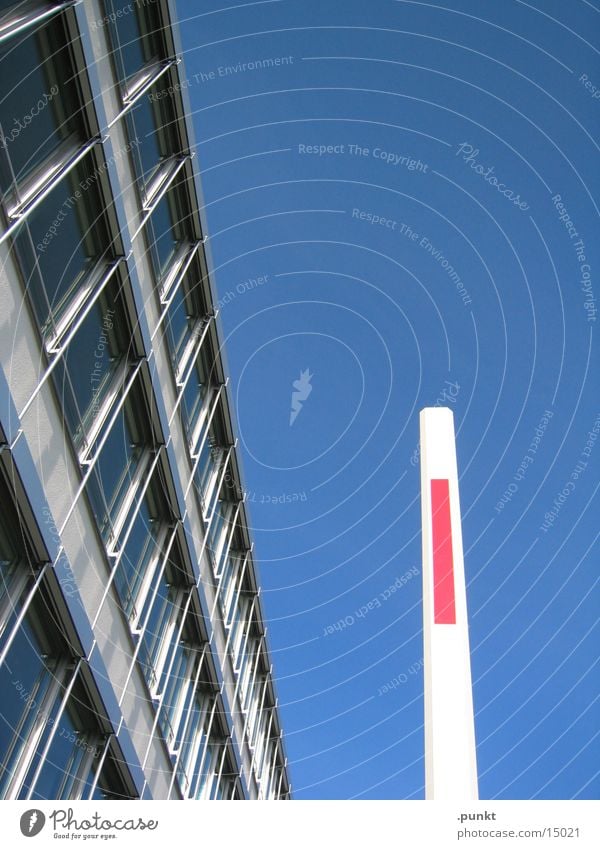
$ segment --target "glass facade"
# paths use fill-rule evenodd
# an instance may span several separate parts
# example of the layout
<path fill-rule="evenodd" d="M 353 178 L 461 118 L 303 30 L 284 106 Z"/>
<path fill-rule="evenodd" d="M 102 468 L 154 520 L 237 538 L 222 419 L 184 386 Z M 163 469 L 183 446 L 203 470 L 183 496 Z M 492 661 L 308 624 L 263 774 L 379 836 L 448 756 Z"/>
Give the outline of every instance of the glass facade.
<path fill-rule="evenodd" d="M 109 257 L 109 238 L 104 223 L 99 187 L 91 157 L 87 156 L 82 163 L 52 189 L 45 199 L 30 215 L 19 230 L 15 245 L 22 265 L 28 295 L 42 333 L 47 336 L 54 332 L 60 319 L 88 280 L 93 269 L 103 260 Z"/>
<path fill-rule="evenodd" d="M 3 140 L 0 173 L 0 187 L 3 193 L 9 193 L 51 159 L 52 155 L 69 142 L 77 147 L 86 134 L 76 72 L 62 19 L 58 17 L 51 20 L 43 27 L 24 33 L 0 45 L 0 66 L 2 70 L 2 97 L 0 101 L 0 126 Z"/>
<path fill-rule="evenodd" d="M 148 792 L 175 799 L 288 798 L 290 794 L 234 446 L 235 440 L 206 265 L 193 169 L 189 158 L 179 72 L 173 62 L 168 8 L 165 2 L 126 4 L 105 0 L 103 22 L 66 4 L 48 15 L 34 3 L 28 25 L 9 36 L 16 5 L 0 3 L 0 27 L 8 21 L 0 48 L 0 241 L 7 243 L 12 265 L 7 273 L 16 311 L 7 322 L 23 313 L 23 393 L 30 399 L 19 410 L 18 444 L 32 460 L 22 476 L 23 453 L 3 444 L 0 468 L 0 799 L 127 799 Z M 110 54 L 113 89 L 99 91 L 83 63 L 78 33 L 85 24 L 87 42 L 99 62 Z M 94 106 L 101 96 L 113 97 L 115 120 L 104 128 Z M 128 143 L 126 156 L 107 152 L 117 124 Z M 21 375 L 18 362 L 1 362 L 5 373 Z M 97 667 L 88 660 L 92 646 L 100 661 Z M 138 221 L 123 213 L 134 205 Z M 0 439 L 7 423 L 0 419 Z"/>
<path fill-rule="evenodd" d="M 120 293 L 121 286 L 117 279 L 111 279 L 94 301 L 65 350 L 55 370 L 55 382 L 63 410 L 66 425 L 76 445 L 80 447 L 84 444 L 85 434 L 91 431 L 110 389 L 118 379 L 119 369 L 132 358 L 130 325 Z"/>
<path fill-rule="evenodd" d="M 104 4 L 107 18 L 113 23 L 110 28 L 111 52 L 120 82 L 125 82 L 141 70 L 148 64 L 161 58 L 164 54 L 160 32 L 161 25 L 155 4 L 147 3 L 142 6 L 118 0 L 105 0 Z"/>

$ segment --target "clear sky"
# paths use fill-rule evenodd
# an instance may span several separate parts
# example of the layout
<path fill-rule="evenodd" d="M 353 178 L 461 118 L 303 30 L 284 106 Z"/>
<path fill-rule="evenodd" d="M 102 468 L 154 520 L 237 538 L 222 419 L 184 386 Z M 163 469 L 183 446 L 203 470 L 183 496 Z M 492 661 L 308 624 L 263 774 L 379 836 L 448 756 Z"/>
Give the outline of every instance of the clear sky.
<path fill-rule="evenodd" d="M 461 490 L 481 798 L 597 798 L 600 791 L 597 549 L 600 430 L 597 300 L 600 296 L 598 226 L 600 80 L 598 3 L 585 0 L 445 0 L 438 4 L 400 0 L 273 0 L 251 3 L 179 0 L 188 92 L 193 110 L 212 256 L 243 456 L 246 489 L 295 798 L 422 798 L 424 793 L 418 410 L 439 403 L 454 409 Z"/>

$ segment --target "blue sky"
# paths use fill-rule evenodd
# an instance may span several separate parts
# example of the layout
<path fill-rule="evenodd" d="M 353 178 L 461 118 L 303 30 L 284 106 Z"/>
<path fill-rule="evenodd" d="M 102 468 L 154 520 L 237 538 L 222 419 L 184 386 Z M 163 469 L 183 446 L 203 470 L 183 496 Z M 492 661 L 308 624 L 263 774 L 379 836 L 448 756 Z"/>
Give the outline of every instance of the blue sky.
<path fill-rule="evenodd" d="M 481 798 L 597 798 L 598 794 L 597 535 L 600 414 L 596 314 L 599 283 L 597 144 L 600 112 L 599 7 L 588 0 L 423 3 L 292 0 L 227 5 L 209 0 L 201 6 L 181 0 L 178 4 L 214 269 L 244 464 L 245 480 L 295 798 L 420 798 L 424 796 L 418 410 L 439 403 L 455 412 L 466 560 Z M 293 391 L 304 399 L 290 426 Z"/>

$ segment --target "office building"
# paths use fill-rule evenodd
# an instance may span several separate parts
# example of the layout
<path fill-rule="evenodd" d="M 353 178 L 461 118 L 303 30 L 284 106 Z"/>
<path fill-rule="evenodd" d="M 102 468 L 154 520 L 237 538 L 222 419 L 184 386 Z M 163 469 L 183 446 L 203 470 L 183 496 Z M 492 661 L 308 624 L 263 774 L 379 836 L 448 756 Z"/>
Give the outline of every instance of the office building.
<path fill-rule="evenodd" d="M 212 286 L 192 125 L 173 3 L 165 0 L 0 3 L 0 319 L 0 694 L 0 799 L 288 799 L 290 788 L 259 590 L 257 584 Z"/>

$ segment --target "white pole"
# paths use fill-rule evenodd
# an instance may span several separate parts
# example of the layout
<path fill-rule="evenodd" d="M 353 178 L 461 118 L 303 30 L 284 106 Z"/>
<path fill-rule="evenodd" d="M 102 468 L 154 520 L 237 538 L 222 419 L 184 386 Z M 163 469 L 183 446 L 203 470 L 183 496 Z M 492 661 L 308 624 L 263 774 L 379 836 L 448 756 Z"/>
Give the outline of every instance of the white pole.
<path fill-rule="evenodd" d="M 422 409 L 420 416 L 422 536 L 423 562 L 424 686 L 425 690 L 425 758 L 426 798 L 438 800 L 478 800 L 478 789 L 464 563 L 453 414 L 449 408 L 438 407 Z"/>

